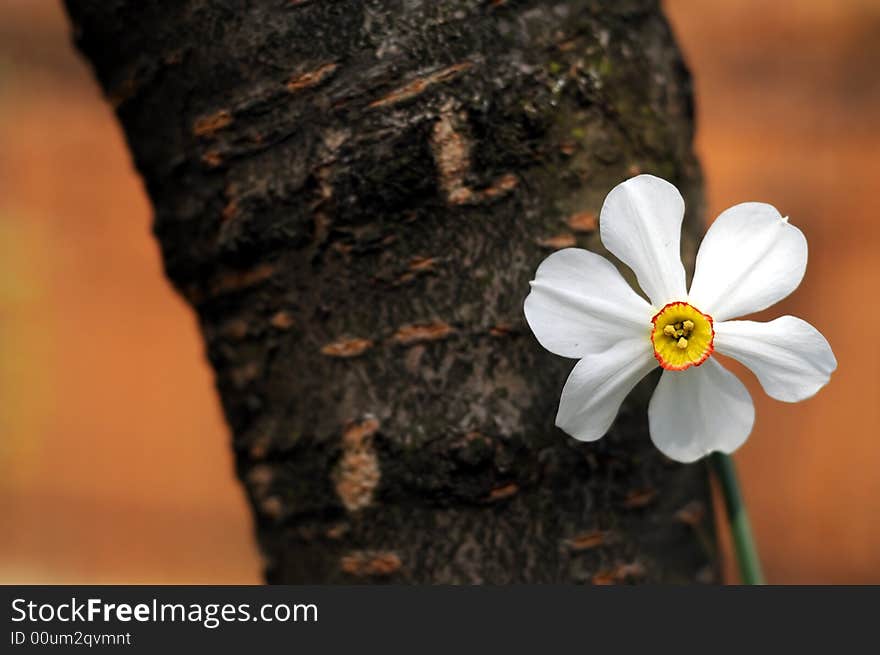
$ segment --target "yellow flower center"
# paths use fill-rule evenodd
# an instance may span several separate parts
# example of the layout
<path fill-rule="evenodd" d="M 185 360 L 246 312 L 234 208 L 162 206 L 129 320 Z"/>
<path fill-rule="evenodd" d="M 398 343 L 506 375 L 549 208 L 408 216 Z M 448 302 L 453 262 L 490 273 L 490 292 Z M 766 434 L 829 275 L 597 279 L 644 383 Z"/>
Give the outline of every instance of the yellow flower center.
<path fill-rule="evenodd" d="M 654 326 L 651 336 L 655 357 L 663 369 L 679 371 L 702 364 L 714 351 L 714 334 L 713 319 L 686 302 L 674 302 L 666 305 L 653 317 L 652 322 Z"/>

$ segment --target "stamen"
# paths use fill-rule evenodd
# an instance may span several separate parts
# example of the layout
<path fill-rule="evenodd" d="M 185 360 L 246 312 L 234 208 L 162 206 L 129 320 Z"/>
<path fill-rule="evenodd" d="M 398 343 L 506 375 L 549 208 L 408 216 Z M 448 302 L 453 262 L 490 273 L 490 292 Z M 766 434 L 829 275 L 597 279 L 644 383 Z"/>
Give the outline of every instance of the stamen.
<path fill-rule="evenodd" d="M 682 371 L 693 366 L 700 366 L 714 351 L 714 331 L 712 318 L 685 302 L 673 302 L 666 305 L 651 319 L 654 326 L 651 337 L 655 357 L 665 370 Z"/>

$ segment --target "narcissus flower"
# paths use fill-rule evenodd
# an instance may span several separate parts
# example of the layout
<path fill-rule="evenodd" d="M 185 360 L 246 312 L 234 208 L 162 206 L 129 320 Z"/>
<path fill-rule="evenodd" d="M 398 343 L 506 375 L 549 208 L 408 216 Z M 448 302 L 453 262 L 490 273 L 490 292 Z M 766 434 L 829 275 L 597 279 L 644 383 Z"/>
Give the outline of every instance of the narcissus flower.
<path fill-rule="evenodd" d="M 605 247 L 632 270 L 648 302 L 633 290 L 610 261 L 587 250 L 571 248 L 552 253 L 539 267 L 524 306 L 527 321 L 542 347 L 560 356 L 579 359 L 563 389 L 555 424 L 580 441 L 593 441 L 607 433 L 625 397 L 644 376 L 659 365 L 664 370 L 648 407 L 651 440 L 669 458 L 690 463 L 714 451 L 731 453 L 746 441 L 754 422 L 754 405 L 744 385 L 712 356 L 717 352 L 738 360 L 754 372 L 767 395 L 791 403 L 809 398 L 827 383 L 838 364 L 826 339 L 810 324 L 789 315 L 767 322 L 730 319 L 764 309 L 789 295 L 803 279 L 807 261 L 806 237 L 771 205 L 753 202 L 739 204 L 721 213 L 708 230 L 697 254 L 694 279 L 688 292 L 680 252 L 680 235 L 685 203 L 674 185 L 651 175 L 639 175 L 616 186 L 607 196 L 600 214 L 600 237 Z"/>

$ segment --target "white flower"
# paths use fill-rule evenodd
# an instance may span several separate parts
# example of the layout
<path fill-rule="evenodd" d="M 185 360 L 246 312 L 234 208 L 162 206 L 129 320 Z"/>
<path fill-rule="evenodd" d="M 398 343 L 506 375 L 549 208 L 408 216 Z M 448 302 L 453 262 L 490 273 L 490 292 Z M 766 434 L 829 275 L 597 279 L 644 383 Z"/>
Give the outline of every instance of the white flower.
<path fill-rule="evenodd" d="M 692 285 L 688 293 L 680 253 L 680 234 L 685 202 L 674 185 L 651 175 L 639 175 L 616 186 L 608 195 L 600 213 L 600 236 L 605 247 L 632 270 L 650 303 L 634 292 L 610 261 L 590 251 L 572 248 L 553 253 L 539 267 L 524 306 L 527 321 L 542 347 L 560 356 L 579 359 L 563 389 L 555 424 L 580 441 L 593 441 L 607 433 L 625 397 L 638 382 L 659 364 L 664 370 L 648 407 L 651 440 L 669 458 L 690 463 L 714 451 L 731 453 L 746 441 L 754 422 L 754 405 L 744 385 L 712 356 L 715 351 L 738 360 L 753 371 L 768 396 L 791 403 L 813 396 L 828 380 L 838 364 L 827 341 L 815 328 L 802 320 L 788 315 L 766 323 L 731 319 L 764 309 L 789 295 L 802 281 L 807 261 L 806 237 L 771 205 L 754 202 L 739 204 L 723 212 L 709 228 L 699 249 Z"/>

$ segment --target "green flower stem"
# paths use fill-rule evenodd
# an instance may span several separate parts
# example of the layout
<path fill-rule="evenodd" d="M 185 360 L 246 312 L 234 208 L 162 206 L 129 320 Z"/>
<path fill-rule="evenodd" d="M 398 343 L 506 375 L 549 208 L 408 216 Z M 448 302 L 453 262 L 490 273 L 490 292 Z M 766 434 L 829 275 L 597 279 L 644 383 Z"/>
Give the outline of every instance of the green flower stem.
<path fill-rule="evenodd" d="M 739 566 L 742 583 L 748 585 L 761 585 L 765 583 L 757 550 L 737 477 L 735 465 L 730 456 L 716 452 L 711 455 L 711 462 L 720 483 L 725 503 L 726 510 Z"/>

